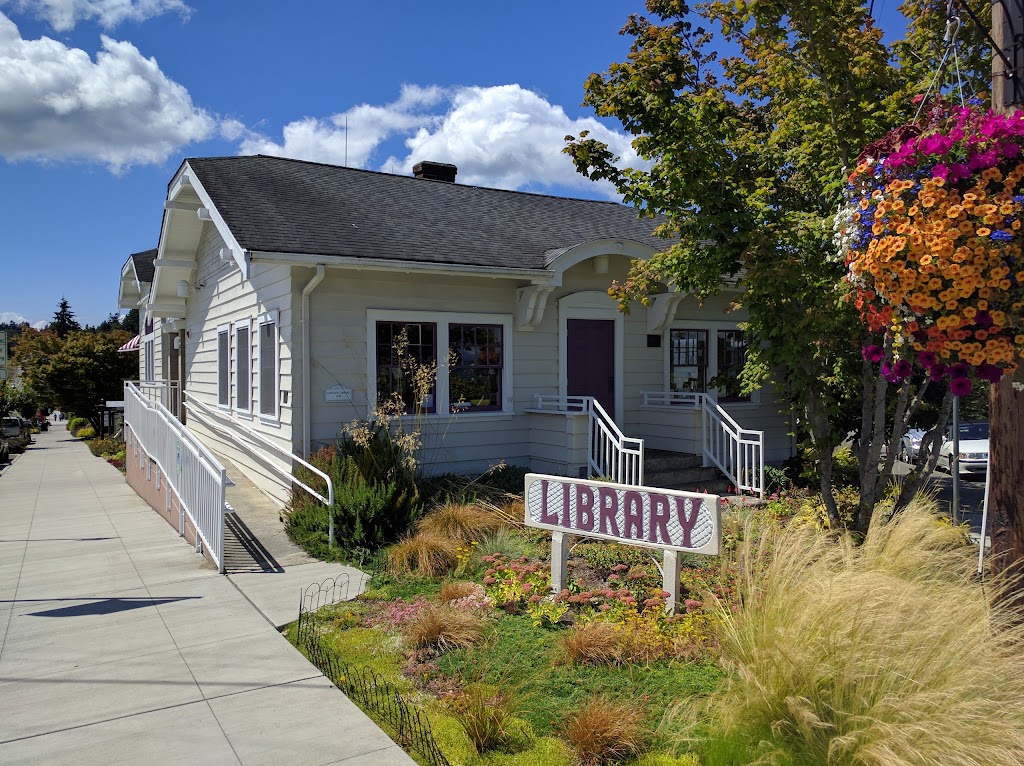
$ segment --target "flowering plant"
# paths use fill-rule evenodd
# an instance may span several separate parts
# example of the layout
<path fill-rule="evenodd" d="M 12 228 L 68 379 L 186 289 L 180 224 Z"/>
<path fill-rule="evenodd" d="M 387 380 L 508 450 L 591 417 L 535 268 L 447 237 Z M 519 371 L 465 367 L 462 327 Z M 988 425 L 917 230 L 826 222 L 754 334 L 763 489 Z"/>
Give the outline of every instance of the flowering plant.
<path fill-rule="evenodd" d="M 866 148 L 848 182 L 846 204 L 836 217 L 836 242 L 846 263 L 857 306 L 870 331 L 890 334 L 893 359 L 880 346 L 867 346 L 863 353 L 866 360 L 883 363 L 882 374 L 894 384 L 909 378 L 916 360 L 936 382 L 948 376 L 953 394 L 964 395 L 971 390 L 969 376 L 994 382 L 1015 368 L 1024 351 L 1024 265 L 1021 228 L 1024 209 L 1024 113 L 1000 114 L 979 109 L 977 99 L 968 107 L 954 107 L 939 101 L 917 121 L 898 128 Z"/>

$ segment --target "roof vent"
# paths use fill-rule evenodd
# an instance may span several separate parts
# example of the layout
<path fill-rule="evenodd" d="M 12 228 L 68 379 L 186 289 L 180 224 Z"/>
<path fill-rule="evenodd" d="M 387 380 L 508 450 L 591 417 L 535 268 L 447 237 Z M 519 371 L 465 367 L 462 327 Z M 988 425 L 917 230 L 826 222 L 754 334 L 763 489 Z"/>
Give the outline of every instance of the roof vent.
<path fill-rule="evenodd" d="M 457 172 L 457 166 L 452 164 L 427 161 L 423 161 L 413 165 L 413 173 L 416 178 L 454 183 Z"/>

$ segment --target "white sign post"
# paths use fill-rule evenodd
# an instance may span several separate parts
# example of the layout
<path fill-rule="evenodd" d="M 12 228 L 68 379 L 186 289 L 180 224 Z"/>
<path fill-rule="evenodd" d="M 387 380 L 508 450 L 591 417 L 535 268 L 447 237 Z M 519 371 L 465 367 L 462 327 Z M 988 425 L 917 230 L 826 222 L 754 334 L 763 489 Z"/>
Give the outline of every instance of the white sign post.
<path fill-rule="evenodd" d="M 711 555 L 719 554 L 721 538 L 721 505 L 719 496 L 528 473 L 525 479 L 525 523 L 529 526 L 550 530 L 552 534 L 552 587 L 555 592 L 562 591 L 567 581 L 568 535 L 575 535 L 605 539 L 627 544 L 663 550 L 663 590 L 670 594 L 666 606 L 672 612 L 678 604 L 680 574 L 679 551 Z"/>

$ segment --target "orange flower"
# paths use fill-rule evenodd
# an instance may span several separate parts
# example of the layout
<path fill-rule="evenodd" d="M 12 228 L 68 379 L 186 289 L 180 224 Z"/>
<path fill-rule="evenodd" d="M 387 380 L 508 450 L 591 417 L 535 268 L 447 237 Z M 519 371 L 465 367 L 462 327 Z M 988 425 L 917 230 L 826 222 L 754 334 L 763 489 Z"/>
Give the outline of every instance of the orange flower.
<path fill-rule="evenodd" d="M 976 234 L 980 237 L 988 237 L 991 233 L 991 229 L 984 227 L 980 227 L 976 230 Z"/>

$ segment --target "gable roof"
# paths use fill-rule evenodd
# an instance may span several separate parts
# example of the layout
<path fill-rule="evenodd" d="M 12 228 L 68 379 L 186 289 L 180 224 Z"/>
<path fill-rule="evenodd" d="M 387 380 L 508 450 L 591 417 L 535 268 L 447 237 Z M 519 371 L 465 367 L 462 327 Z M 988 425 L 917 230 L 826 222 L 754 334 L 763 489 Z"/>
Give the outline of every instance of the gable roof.
<path fill-rule="evenodd" d="M 132 254 L 128 257 L 133 263 L 136 275 L 139 281 L 143 283 L 152 283 L 154 274 L 154 262 L 157 257 L 158 250 L 155 248 Z"/>
<path fill-rule="evenodd" d="M 650 234 L 662 219 L 638 219 L 636 210 L 621 204 L 498 190 L 267 156 L 196 158 L 186 160 L 240 246 L 249 251 L 356 257 L 501 268 L 544 269 L 553 251 L 566 249 L 582 243 L 606 239 L 633 240 L 659 250 L 671 243 Z"/>

